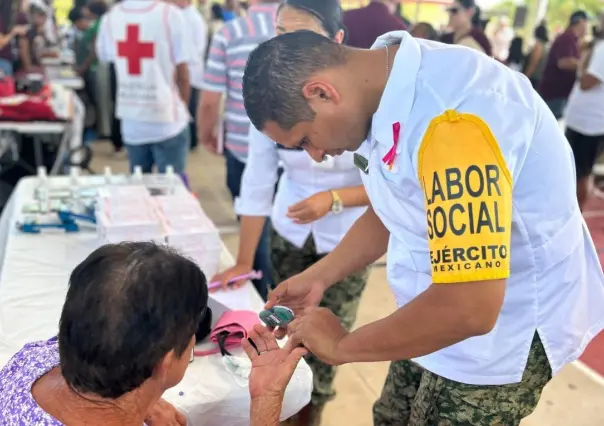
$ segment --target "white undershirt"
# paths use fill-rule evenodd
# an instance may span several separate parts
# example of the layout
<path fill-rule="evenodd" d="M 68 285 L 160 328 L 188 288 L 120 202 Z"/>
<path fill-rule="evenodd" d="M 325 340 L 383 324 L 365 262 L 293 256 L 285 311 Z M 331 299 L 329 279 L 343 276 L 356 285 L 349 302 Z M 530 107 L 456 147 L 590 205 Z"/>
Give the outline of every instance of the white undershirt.
<path fill-rule="evenodd" d="M 565 121 L 567 126 L 573 130 L 588 136 L 597 136 L 604 135 L 604 43 L 600 41 L 595 45 L 590 62 L 584 73 L 588 74 L 598 79 L 601 83 L 590 89 L 586 90 L 581 89 L 577 80 L 569 98 L 565 114 Z"/>

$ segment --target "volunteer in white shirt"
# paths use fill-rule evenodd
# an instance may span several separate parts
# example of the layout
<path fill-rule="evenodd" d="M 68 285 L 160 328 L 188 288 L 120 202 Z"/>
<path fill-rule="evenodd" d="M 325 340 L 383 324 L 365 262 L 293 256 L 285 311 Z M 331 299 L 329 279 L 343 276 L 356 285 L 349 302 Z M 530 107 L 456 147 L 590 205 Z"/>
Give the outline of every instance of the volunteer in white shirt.
<path fill-rule="evenodd" d="M 598 156 L 602 152 L 604 137 L 604 41 L 597 40 L 588 57 L 584 68 L 570 95 L 565 113 L 566 135 L 574 154 L 577 183 L 577 196 L 582 210 L 589 197 L 591 182 L 592 170 Z"/>
<path fill-rule="evenodd" d="M 253 124 L 272 139 L 288 147 L 303 145 L 313 158 L 353 150 L 372 205 L 331 253 L 304 272 L 280 284 L 270 296 L 268 305 L 280 304 L 294 308 L 298 317 L 289 328 L 291 345 L 302 344 L 323 361 L 336 364 L 393 360 L 382 395 L 374 407 L 374 425 L 516 425 L 533 411 L 548 380 L 565 365 L 579 357 L 591 339 L 604 328 L 604 278 L 597 254 L 576 201 L 572 152 L 554 117 L 524 76 L 473 50 L 416 39 L 405 32 L 389 33 L 379 38 L 372 50 L 351 50 L 306 31 L 282 35 L 259 46 L 250 56 L 243 81 L 245 106 Z M 399 308 L 389 316 L 348 333 L 329 309 L 311 308 L 330 285 L 387 253 L 387 277 Z"/>
<path fill-rule="evenodd" d="M 188 108 L 192 118 L 190 125 L 191 148 L 195 148 L 198 144 L 195 118 L 199 99 L 200 90 L 202 90 L 204 79 L 204 66 L 208 37 L 208 29 L 204 18 L 196 6 L 192 4 L 191 0 L 176 0 L 176 4 L 182 8 L 185 21 L 186 28 L 189 34 L 191 45 L 191 59 L 189 63 L 189 68 L 191 91 Z"/>
<path fill-rule="evenodd" d="M 336 246 L 353 224 L 364 212 L 369 201 L 351 152 L 337 157 L 329 157 L 321 162 L 315 162 L 300 148 L 287 148 L 278 145 L 251 126 L 248 158 L 242 179 L 241 195 L 235 201 L 235 211 L 242 219 L 237 264 L 211 279 L 227 282 L 232 278 L 251 271 L 255 253 L 266 218 L 270 216 L 273 230 L 271 238 L 271 257 L 276 281 L 282 281 L 300 273 L 320 260 Z M 340 0 L 286 0 L 277 12 L 276 29 L 278 34 L 305 29 L 328 36 L 340 44 L 344 37 Z M 321 305 L 337 315 L 347 330 L 354 324 L 361 295 L 365 287 L 368 273 L 367 268 L 363 268 L 336 284 L 323 294 Z M 309 355 L 307 361 L 314 374 L 314 387 L 310 405 L 299 414 L 298 425 L 319 425 L 322 411 L 326 403 L 336 395 L 333 385 L 336 369 Z M 280 164 L 284 170 L 273 202 L 274 191 Z"/>
<path fill-rule="evenodd" d="M 184 173 L 190 142 L 189 126 L 190 116 L 187 108 L 190 92 L 188 64 L 191 60 L 191 49 L 183 15 L 180 9 L 172 4 L 157 0 L 126 0 L 117 4 L 102 18 L 96 44 L 98 60 L 114 63 L 118 82 L 116 114 L 121 120 L 122 134 L 127 150 L 131 169 L 139 165 L 145 173 L 150 173 L 155 165 L 160 173 L 170 164 L 177 173 Z"/>

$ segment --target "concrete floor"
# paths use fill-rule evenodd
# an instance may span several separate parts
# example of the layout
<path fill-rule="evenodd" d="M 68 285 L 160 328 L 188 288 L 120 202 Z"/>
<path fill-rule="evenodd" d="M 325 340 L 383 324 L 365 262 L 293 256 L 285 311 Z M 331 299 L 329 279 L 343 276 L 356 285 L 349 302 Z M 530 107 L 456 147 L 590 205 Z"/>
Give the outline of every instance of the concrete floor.
<path fill-rule="evenodd" d="M 521 426 L 604 426 L 604 379 L 577 364 L 566 367 L 546 388 L 540 403 L 535 413 L 523 422 Z M 367 426 L 372 424 L 371 409 L 373 403 L 380 393 L 388 368 L 387 362 L 373 364 L 354 364 L 341 367 L 336 378 L 337 398 L 327 406 L 323 422 L 323 426 Z M 224 163 L 222 158 L 207 153 L 201 149 L 191 153 L 188 166 L 188 175 L 193 190 L 197 195 L 203 207 L 216 224 L 225 231 L 224 242 L 235 255 L 238 245 L 237 223 L 233 214 L 231 200 L 225 186 Z M 386 282 L 385 269 L 381 267 L 374 267 L 360 305 L 356 326 L 361 326 L 378 319 L 395 310 L 395 303 Z M 100 142 L 94 145 L 95 156 L 93 162 L 93 169 L 100 174 L 105 166 L 111 166 L 114 172 L 125 172 L 127 168 L 127 161 L 124 156 L 114 156 L 108 143 Z"/>

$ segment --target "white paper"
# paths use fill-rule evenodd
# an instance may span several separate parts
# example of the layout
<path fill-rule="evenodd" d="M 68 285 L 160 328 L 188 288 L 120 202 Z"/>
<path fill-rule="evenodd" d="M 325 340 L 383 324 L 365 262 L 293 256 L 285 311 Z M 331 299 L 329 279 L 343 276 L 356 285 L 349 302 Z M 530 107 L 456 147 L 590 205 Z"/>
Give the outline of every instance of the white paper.
<path fill-rule="evenodd" d="M 249 283 L 238 289 L 220 290 L 216 292 L 210 293 L 210 297 L 214 299 L 229 308 L 235 310 L 253 310 L 252 308 L 250 291 L 255 291 L 251 283 Z"/>

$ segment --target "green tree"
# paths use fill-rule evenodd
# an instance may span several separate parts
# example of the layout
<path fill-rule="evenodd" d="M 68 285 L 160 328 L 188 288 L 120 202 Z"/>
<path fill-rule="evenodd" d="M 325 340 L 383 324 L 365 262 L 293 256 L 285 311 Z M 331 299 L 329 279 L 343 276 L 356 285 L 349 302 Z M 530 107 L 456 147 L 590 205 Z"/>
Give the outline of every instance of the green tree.
<path fill-rule="evenodd" d="M 560 27 L 564 28 L 568 23 L 569 18 L 572 13 L 577 10 L 584 10 L 590 15 L 595 16 L 599 14 L 603 6 L 601 0 L 549 0 L 546 18 L 549 26 Z M 536 2 L 534 0 L 530 0 L 531 4 Z"/>

